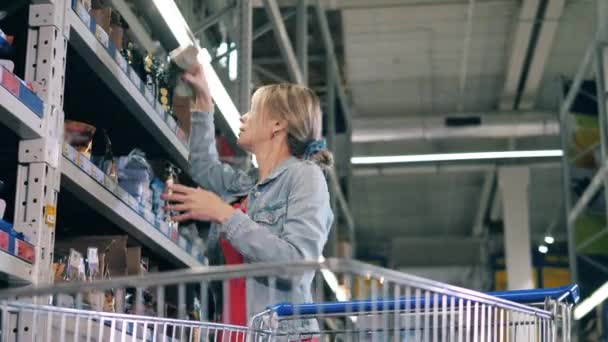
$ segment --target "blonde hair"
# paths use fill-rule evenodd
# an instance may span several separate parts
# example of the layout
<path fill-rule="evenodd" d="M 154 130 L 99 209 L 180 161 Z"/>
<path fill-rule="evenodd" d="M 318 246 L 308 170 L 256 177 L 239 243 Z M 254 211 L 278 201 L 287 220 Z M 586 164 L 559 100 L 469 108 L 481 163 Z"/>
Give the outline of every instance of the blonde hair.
<path fill-rule="evenodd" d="M 284 83 L 279 84 L 264 86 L 258 89 L 254 95 L 254 106 L 259 107 L 263 113 L 267 113 L 287 122 L 287 141 L 291 154 L 299 158 L 304 158 L 307 146 L 312 142 L 322 139 L 322 117 L 319 98 L 310 88 L 294 84 Z M 333 165 L 333 155 L 328 149 L 323 149 L 309 156 L 308 159 L 313 161 L 325 171 L 329 170 Z"/>

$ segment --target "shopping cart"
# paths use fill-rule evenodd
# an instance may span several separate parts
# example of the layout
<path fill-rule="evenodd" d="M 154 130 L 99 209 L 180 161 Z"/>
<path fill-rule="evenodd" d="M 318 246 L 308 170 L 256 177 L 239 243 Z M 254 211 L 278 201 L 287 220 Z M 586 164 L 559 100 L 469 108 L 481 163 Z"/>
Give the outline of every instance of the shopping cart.
<path fill-rule="evenodd" d="M 578 299 L 578 287 L 574 286 L 553 289 L 491 293 L 485 294 L 350 260 L 331 259 L 318 262 L 272 263 L 200 268 L 76 284 L 70 283 L 44 287 L 25 287 L 0 291 L 1 331 L 1 341 L 227 341 L 476 341 L 570 341 L 571 307 Z M 209 289 L 224 286 L 232 279 L 245 279 L 248 298 L 267 298 L 269 303 L 290 303 L 261 308 L 251 307 L 250 301 L 244 301 L 251 318 L 247 327 L 213 323 L 209 317 Z M 108 293 L 131 293 L 135 298 L 135 312 L 142 310 L 144 293 L 154 293 L 157 317 L 90 310 L 86 299 L 92 293 Z M 290 297 L 289 286 L 308 273 L 316 275 L 311 285 L 315 303 L 302 303 Z M 193 298 L 201 303 L 197 320 L 187 319 L 193 307 L 187 303 Z M 175 311 L 166 309 L 175 306 Z M 332 302 L 328 298 L 339 299 Z"/>

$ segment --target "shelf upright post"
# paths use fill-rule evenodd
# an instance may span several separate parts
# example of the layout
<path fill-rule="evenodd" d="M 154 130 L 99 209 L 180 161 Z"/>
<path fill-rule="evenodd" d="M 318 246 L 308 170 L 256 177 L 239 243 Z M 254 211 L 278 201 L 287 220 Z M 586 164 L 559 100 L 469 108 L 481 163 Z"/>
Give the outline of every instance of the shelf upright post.
<path fill-rule="evenodd" d="M 67 18 L 70 0 L 46 0 L 30 5 L 25 76 L 25 81 L 32 84 L 35 92 L 44 102 L 42 125 L 42 138 L 20 141 L 19 148 L 14 223 L 16 230 L 22 232 L 35 247 L 35 258 L 31 278 L 32 284 L 47 284 L 53 281 L 52 265 L 54 246 L 57 201 L 60 185 L 60 171 L 59 167 L 64 123 L 63 102 L 65 74 L 65 66 L 69 29 Z M 10 321 L 11 329 L 16 332 L 17 340 L 33 341 L 38 339 L 37 333 L 44 330 L 45 321 L 40 315 L 29 313 L 13 317 Z M 32 303 L 48 304 L 48 298 L 31 298 Z"/>
<path fill-rule="evenodd" d="M 57 199 L 60 182 L 60 171 L 59 166 L 64 123 L 63 102 L 65 66 L 69 29 L 67 18 L 69 7 L 69 0 L 56 0 L 44 3 L 30 5 L 25 78 L 26 82 L 31 83 L 36 93 L 44 101 L 43 138 L 19 141 L 19 159 L 15 213 L 15 227 L 25 235 L 36 247 L 36 260 L 33 268 L 32 281 L 35 285 L 53 282 L 51 269 L 53 254 Z"/>

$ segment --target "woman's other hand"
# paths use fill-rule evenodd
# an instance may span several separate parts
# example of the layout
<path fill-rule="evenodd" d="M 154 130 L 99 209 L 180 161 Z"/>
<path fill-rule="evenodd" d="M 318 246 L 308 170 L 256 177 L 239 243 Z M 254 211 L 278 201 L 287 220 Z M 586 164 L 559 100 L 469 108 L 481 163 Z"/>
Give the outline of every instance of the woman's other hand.
<path fill-rule="evenodd" d="M 223 223 L 231 217 L 235 209 L 226 203 L 217 195 L 199 188 L 192 188 L 177 184 L 167 188 L 172 194 L 164 194 L 160 197 L 166 201 L 173 202 L 164 209 L 171 210 L 181 213 L 179 215 L 172 217 L 172 220 L 179 222 L 187 220 L 192 220 L 211 221 L 219 223 Z"/>
<path fill-rule="evenodd" d="M 195 94 L 195 104 L 193 109 L 196 110 L 206 112 L 212 112 L 214 107 L 212 98 L 209 89 L 203 66 L 200 64 L 195 64 L 182 74 L 182 79 L 188 83 L 192 88 Z"/>

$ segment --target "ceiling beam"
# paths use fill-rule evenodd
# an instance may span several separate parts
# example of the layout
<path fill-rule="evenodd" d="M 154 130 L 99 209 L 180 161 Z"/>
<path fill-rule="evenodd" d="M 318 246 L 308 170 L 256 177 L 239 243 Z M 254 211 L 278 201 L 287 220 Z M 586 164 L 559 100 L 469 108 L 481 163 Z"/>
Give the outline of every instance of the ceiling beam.
<path fill-rule="evenodd" d="M 352 142 L 357 143 L 364 143 L 390 141 L 427 140 L 441 140 L 459 138 L 487 138 L 498 139 L 523 137 L 554 136 L 559 135 L 559 123 L 554 113 L 546 112 L 519 112 L 505 111 L 503 112 L 481 113 L 468 113 L 438 116 L 423 116 L 383 119 L 358 117 L 353 119 L 353 127 Z"/>
<path fill-rule="evenodd" d="M 516 25 L 510 50 L 510 54 L 505 75 L 505 83 L 499 105 L 499 110 L 514 110 L 514 106 L 519 83 L 524 66 L 535 20 L 540 2 L 540 0 L 523 0 L 518 20 Z"/>
<path fill-rule="evenodd" d="M 565 0 L 523 0 L 519 18 L 511 46 L 511 52 L 505 73 L 506 77 L 502 95 L 499 104 L 499 109 L 504 110 L 530 109 L 534 106 L 547 61 L 550 54 L 557 29 L 564 8 Z"/>
<path fill-rule="evenodd" d="M 535 106 L 536 100 L 547 62 L 552 51 L 553 45 L 556 35 L 560 19 L 564 10 L 565 0 L 548 0 L 545 11 L 533 56 L 530 61 L 530 65 L 525 84 L 519 103 L 518 109 L 525 110 L 531 109 Z"/>

